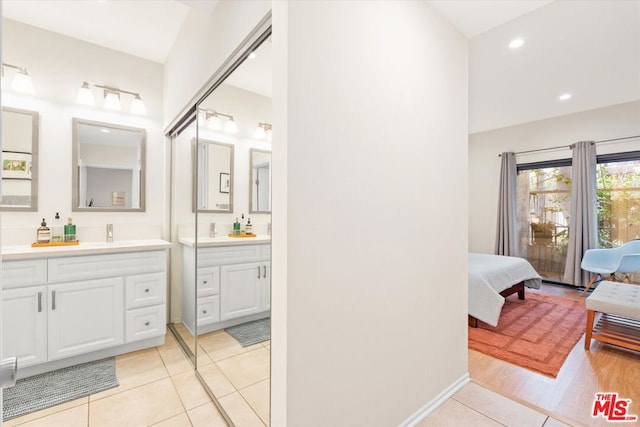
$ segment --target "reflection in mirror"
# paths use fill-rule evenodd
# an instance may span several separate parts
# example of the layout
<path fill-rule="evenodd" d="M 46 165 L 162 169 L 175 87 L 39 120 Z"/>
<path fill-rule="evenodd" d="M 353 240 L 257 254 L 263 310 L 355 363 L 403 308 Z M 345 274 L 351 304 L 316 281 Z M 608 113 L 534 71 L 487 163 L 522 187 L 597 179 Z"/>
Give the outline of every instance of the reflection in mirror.
<path fill-rule="evenodd" d="M 249 192 L 250 198 L 250 213 L 269 213 L 271 210 L 271 152 L 269 151 L 252 148 L 250 151 L 250 188 Z"/>
<path fill-rule="evenodd" d="M 199 151 L 196 156 L 194 151 L 194 162 L 197 157 L 197 174 L 198 184 L 193 186 L 195 192 L 197 187 L 197 198 L 193 197 L 197 202 L 198 212 L 225 213 L 233 212 L 233 182 L 234 146 L 231 144 L 227 144 L 199 139 L 197 146 Z M 193 145 L 195 151 L 195 139 Z"/>
<path fill-rule="evenodd" d="M 196 111 L 205 112 L 197 115 L 197 168 L 196 193 L 199 197 L 196 218 L 197 231 L 193 240 L 181 239 L 183 269 L 193 269 L 182 277 L 183 301 L 191 300 L 191 305 L 183 310 L 195 310 L 196 328 L 196 364 L 198 376 L 222 412 L 228 416 L 230 424 L 268 426 L 270 401 L 270 342 L 271 248 L 268 234 L 270 217 L 269 177 L 271 140 L 255 133 L 257 124 L 271 121 L 271 69 L 270 52 L 271 42 L 267 40 L 258 47 L 246 48 L 245 55 L 253 51 L 255 58 L 246 60 L 196 105 Z M 230 153 L 235 157 L 234 173 L 230 168 L 230 185 L 235 195 L 235 202 L 226 213 L 211 213 L 201 208 L 215 209 L 213 196 L 225 195 L 226 185 L 218 176 L 226 171 L 211 165 L 233 163 Z M 235 419 L 238 413 L 229 399 L 216 399 L 222 389 L 229 395 L 245 396 L 248 391 L 252 397 L 246 401 L 252 419 Z M 254 193 L 261 198 L 251 205 L 249 182 L 253 164 L 260 175 L 260 189 Z M 252 235 L 233 235 L 232 228 L 237 217 L 241 230 L 251 224 Z M 233 145 L 233 150 L 221 151 L 219 142 Z M 211 225 L 217 227 L 217 237 L 212 237 Z M 252 150 L 258 146 L 264 150 Z"/>
<path fill-rule="evenodd" d="M 192 147 L 196 131 L 196 122 L 193 121 L 183 129 L 171 136 L 171 157 L 172 161 L 171 170 L 171 238 L 172 244 L 170 269 L 171 273 L 171 291 L 170 322 L 168 326 L 193 364 L 195 365 L 196 327 L 195 316 L 196 312 L 194 292 L 187 292 L 185 284 L 185 277 L 195 270 L 195 260 L 184 262 L 184 248 L 180 241 L 185 238 L 194 238 L 196 231 L 195 226 L 196 216 L 192 209 L 192 195 L 191 186 L 195 183 L 192 178 L 194 163 L 192 159 Z"/>
<path fill-rule="evenodd" d="M 2 112 L 2 199 L 0 203 L 1 210 L 37 211 L 38 168 L 39 118 L 39 112 L 3 107 Z"/>
<path fill-rule="evenodd" d="M 73 118 L 73 211 L 145 211 L 145 153 L 146 131 L 142 129 L 89 121 Z"/>

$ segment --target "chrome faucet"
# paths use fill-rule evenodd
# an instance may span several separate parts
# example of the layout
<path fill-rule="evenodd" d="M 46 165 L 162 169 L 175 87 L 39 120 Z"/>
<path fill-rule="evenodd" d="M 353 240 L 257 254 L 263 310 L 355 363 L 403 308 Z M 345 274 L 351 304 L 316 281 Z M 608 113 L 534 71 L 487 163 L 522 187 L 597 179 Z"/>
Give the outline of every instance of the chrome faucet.
<path fill-rule="evenodd" d="M 215 238 L 216 234 L 216 224 L 214 223 L 210 223 L 209 233 L 209 237 L 211 238 Z"/>
<path fill-rule="evenodd" d="M 106 241 L 109 242 L 113 242 L 113 224 L 107 224 L 106 231 Z"/>

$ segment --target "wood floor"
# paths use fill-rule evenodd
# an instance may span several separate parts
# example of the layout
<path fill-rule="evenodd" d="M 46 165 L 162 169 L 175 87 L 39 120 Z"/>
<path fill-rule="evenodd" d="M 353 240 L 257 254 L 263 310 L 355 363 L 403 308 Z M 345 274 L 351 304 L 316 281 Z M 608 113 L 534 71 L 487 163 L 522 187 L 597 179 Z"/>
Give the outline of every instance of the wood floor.
<path fill-rule="evenodd" d="M 635 425 L 640 426 L 640 353 L 592 341 L 590 352 L 584 351 L 584 336 L 573 349 L 556 378 L 548 377 L 502 361 L 469 349 L 469 371 L 473 381 L 502 395 L 540 410 L 568 424 L 578 426 L 597 426 L 612 425 L 601 417 L 595 419 L 591 416 L 595 394 L 599 392 L 617 392 L 620 398 L 632 399 L 628 414 L 638 416 L 638 423 L 621 423 L 626 426 Z M 550 293 L 580 299 L 581 292 L 569 288 L 544 284 L 539 291 L 527 289 L 527 292 L 535 292 Z"/>

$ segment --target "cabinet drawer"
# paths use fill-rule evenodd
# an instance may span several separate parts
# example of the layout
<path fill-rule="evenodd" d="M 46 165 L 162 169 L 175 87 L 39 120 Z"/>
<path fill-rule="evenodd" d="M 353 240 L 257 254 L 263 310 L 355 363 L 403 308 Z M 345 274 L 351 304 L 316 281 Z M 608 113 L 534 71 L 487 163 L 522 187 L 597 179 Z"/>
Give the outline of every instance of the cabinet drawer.
<path fill-rule="evenodd" d="M 219 295 L 210 296 L 197 299 L 197 319 L 198 325 L 203 325 L 218 322 L 220 319 L 220 312 Z"/>
<path fill-rule="evenodd" d="M 47 280 L 47 260 L 42 259 L 36 260 L 14 261 L 2 262 L 2 288 L 7 289 L 35 285 L 46 284 Z"/>
<path fill-rule="evenodd" d="M 84 256 L 61 258 L 53 258 L 48 260 L 48 275 L 49 283 L 63 282 L 139 274 L 166 271 L 166 251 L 161 251 L 150 251 Z"/>
<path fill-rule="evenodd" d="M 125 303 L 127 309 L 138 308 L 165 303 L 166 287 L 166 276 L 164 272 L 159 273 L 154 273 L 125 277 Z"/>
<path fill-rule="evenodd" d="M 214 247 L 202 248 L 198 248 L 198 267 L 204 267 L 218 265 L 241 263 L 259 261 L 264 259 L 264 248 L 270 245 L 239 245 L 237 246 Z"/>
<path fill-rule="evenodd" d="M 126 328 L 125 337 L 126 342 L 130 342 L 149 338 L 164 335 L 166 328 L 166 310 L 165 305 L 159 305 L 157 306 L 127 310 L 125 328 Z"/>
<path fill-rule="evenodd" d="M 219 294 L 220 284 L 220 267 L 209 267 L 205 268 L 199 268 L 197 278 L 197 296 L 200 297 Z"/>

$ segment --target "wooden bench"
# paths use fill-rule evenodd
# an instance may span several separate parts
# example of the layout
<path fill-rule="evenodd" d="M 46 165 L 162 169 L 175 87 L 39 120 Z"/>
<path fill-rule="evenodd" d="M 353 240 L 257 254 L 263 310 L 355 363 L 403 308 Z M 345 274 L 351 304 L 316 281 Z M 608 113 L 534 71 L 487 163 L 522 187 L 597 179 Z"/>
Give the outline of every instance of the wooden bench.
<path fill-rule="evenodd" d="M 585 350 L 589 350 L 592 339 L 638 351 L 640 351 L 640 287 L 628 284 L 609 281 L 601 281 L 599 285 L 586 300 L 587 316 L 585 343 Z M 595 318 L 599 317 L 598 321 L 594 326 Z"/>

